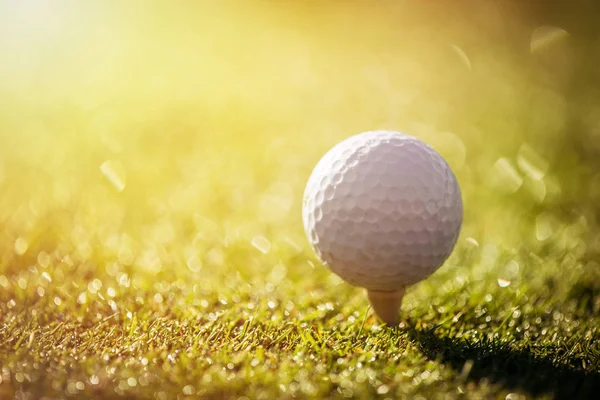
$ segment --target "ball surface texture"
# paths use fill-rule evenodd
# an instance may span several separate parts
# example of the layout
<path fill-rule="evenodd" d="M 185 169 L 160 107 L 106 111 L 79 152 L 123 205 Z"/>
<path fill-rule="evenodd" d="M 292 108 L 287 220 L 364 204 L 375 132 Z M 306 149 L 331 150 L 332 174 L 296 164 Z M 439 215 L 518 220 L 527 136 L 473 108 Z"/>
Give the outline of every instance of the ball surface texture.
<path fill-rule="evenodd" d="M 337 144 L 318 162 L 309 179 L 305 190 L 303 204 L 303 220 L 305 231 L 311 244 L 321 259 L 332 271 L 351 284 L 375 291 L 394 291 L 422 280 L 439 268 L 451 253 L 458 237 L 462 221 L 463 209 L 460 190 L 455 175 L 440 154 L 427 144 L 411 136 L 393 131 L 370 131 L 353 136 Z"/>

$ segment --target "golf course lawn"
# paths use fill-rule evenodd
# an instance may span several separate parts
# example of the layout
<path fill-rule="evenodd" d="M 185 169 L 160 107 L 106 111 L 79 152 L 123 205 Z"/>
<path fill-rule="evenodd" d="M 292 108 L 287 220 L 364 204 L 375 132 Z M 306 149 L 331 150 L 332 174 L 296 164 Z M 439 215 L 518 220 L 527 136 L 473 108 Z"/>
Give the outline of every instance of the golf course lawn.
<path fill-rule="evenodd" d="M 7 55 L 0 68 L 0 399 L 78 398 L 117 399 L 460 398 L 595 398 L 600 390 L 600 120 L 597 34 L 582 28 L 591 12 L 584 8 L 552 23 L 484 2 L 465 24 L 456 23 L 469 12 L 447 6 L 388 4 L 379 8 L 357 3 L 346 7 L 251 1 L 186 3 L 185 8 L 156 3 L 139 10 L 114 1 L 20 10 L 2 4 L 0 53 Z M 464 222 L 454 253 L 436 273 L 406 291 L 398 327 L 386 327 L 372 315 L 364 291 L 342 281 L 320 262 L 306 240 L 301 217 L 303 189 L 315 163 L 334 145 L 352 134 L 375 129 L 393 129 L 413 135 L 434 146 L 447 160 L 459 180 L 464 204 Z"/>

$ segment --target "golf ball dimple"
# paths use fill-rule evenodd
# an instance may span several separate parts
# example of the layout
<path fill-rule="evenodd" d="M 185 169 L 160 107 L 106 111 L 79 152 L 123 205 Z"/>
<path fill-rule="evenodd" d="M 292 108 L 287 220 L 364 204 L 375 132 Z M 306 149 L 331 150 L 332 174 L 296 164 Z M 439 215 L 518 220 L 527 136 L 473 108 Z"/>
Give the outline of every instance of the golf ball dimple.
<path fill-rule="evenodd" d="M 350 137 L 334 147 L 320 160 L 310 176 L 304 193 L 303 212 L 304 227 L 310 242 L 324 263 L 335 273 L 351 284 L 375 291 L 394 291 L 422 280 L 439 268 L 451 253 L 460 231 L 463 212 L 461 194 L 454 174 L 444 159 L 432 148 L 414 137 L 393 131 L 371 131 Z"/>

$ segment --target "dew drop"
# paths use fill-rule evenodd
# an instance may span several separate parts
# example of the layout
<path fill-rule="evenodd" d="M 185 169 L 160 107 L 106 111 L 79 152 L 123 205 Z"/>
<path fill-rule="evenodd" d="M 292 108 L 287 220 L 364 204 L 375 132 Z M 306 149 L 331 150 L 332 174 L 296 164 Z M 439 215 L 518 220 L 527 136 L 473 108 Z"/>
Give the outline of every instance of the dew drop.
<path fill-rule="evenodd" d="M 202 268 L 202 260 L 196 255 L 191 255 L 193 256 L 189 257 L 186 264 L 190 271 L 195 272 L 199 272 Z"/>
<path fill-rule="evenodd" d="M 499 277 L 497 281 L 499 286 L 503 288 L 508 287 L 511 283 L 511 281 L 500 278 Z"/>
<path fill-rule="evenodd" d="M 523 179 L 517 170 L 510 161 L 506 158 L 501 158 L 497 160 L 494 166 L 496 173 L 496 177 L 498 180 L 498 184 L 499 188 L 511 193 L 515 192 L 521 187 L 523 183 Z"/>
<path fill-rule="evenodd" d="M 119 192 L 123 191 L 126 185 L 127 181 L 126 173 L 125 169 L 122 164 L 118 161 L 114 160 L 107 160 L 101 164 L 100 169 L 102 173 L 106 178 L 115 188 Z"/>
<path fill-rule="evenodd" d="M 552 221 L 550 216 L 544 213 L 541 213 L 536 218 L 536 237 L 538 241 L 544 241 L 551 237 L 553 230 Z"/>
<path fill-rule="evenodd" d="M 270 241 L 263 236 L 257 236 L 252 239 L 251 243 L 253 247 L 254 247 L 260 251 L 264 254 L 265 254 L 269 253 L 271 249 L 271 245 Z"/>
<path fill-rule="evenodd" d="M 535 181 L 543 179 L 549 167 L 549 163 L 530 146 L 525 142 L 520 148 L 517 157 L 517 164 L 520 170 L 531 179 Z"/>
<path fill-rule="evenodd" d="M 469 237 L 465 239 L 467 243 L 468 243 L 474 247 L 479 247 L 479 244 L 477 240 L 471 237 Z"/>
<path fill-rule="evenodd" d="M 27 250 L 29 248 L 29 244 L 28 240 L 22 237 L 18 237 L 14 244 L 14 249 L 16 254 L 20 256 L 24 254 Z"/>
<path fill-rule="evenodd" d="M 185 385 L 182 391 L 184 395 L 188 395 L 189 396 L 194 395 L 196 391 L 194 386 L 192 385 Z"/>
<path fill-rule="evenodd" d="M 47 272 L 43 272 L 42 275 L 43 278 L 49 282 L 52 282 L 52 279 L 49 273 Z"/>
<path fill-rule="evenodd" d="M 377 393 L 381 395 L 386 394 L 389 392 L 389 386 L 385 385 L 380 385 L 377 389 Z"/>
<path fill-rule="evenodd" d="M 39 253 L 37 258 L 38 262 L 38 264 L 42 267 L 47 267 L 50 265 L 51 259 L 50 255 L 44 251 L 43 251 Z"/>

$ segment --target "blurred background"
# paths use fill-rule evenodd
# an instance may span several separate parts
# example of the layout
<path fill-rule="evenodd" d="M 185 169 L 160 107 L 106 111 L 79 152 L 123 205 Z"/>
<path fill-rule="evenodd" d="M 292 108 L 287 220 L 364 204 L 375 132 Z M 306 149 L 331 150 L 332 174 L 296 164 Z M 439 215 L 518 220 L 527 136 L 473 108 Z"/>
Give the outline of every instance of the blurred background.
<path fill-rule="evenodd" d="M 0 0 L 0 284 L 23 296 L 44 283 L 43 272 L 50 269 L 55 282 L 65 282 L 58 296 L 82 300 L 69 280 L 115 282 L 116 288 L 150 288 L 172 298 L 178 290 L 188 294 L 243 293 L 302 293 L 306 289 L 339 282 L 317 263 L 304 238 L 300 214 L 303 186 L 317 160 L 338 141 L 365 130 L 394 128 L 430 142 L 450 161 L 463 190 L 466 219 L 451 273 L 477 280 L 489 276 L 507 286 L 528 276 L 541 276 L 571 285 L 583 275 L 599 270 L 595 258 L 600 248 L 597 205 L 600 200 L 600 168 L 599 39 L 594 2 L 493 2 L 465 1 L 333 2 L 230 1 L 156 2 Z M 86 295 L 91 299 L 100 289 L 94 283 Z"/>

